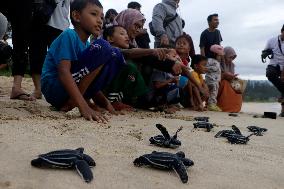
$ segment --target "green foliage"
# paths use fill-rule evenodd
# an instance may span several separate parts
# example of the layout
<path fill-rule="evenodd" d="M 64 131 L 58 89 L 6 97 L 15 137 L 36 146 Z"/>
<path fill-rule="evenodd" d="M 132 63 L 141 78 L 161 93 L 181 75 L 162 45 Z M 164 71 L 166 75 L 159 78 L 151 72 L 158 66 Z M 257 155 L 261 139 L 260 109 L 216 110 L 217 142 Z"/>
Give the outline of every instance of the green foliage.
<path fill-rule="evenodd" d="M 275 102 L 280 95 L 279 91 L 268 81 L 259 81 L 249 80 L 244 95 L 244 101 L 249 102 Z"/>

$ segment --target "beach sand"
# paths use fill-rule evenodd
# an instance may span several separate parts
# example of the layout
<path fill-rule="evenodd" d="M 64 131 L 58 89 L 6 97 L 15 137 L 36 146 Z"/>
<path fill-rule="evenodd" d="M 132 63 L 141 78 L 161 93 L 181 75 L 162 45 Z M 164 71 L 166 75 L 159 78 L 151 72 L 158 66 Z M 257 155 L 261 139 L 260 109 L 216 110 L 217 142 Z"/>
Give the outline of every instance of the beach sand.
<path fill-rule="evenodd" d="M 160 113 L 139 112 L 118 116 L 113 116 L 108 124 L 101 124 L 86 121 L 79 117 L 79 112 L 75 110 L 67 114 L 52 111 L 47 103 L 42 100 L 35 102 L 22 102 L 8 99 L 12 83 L 12 78 L 0 77 L 0 108 L 0 188 L 9 189 L 92 189 L 166 189 L 170 188 L 203 189 L 256 189 L 284 189 L 284 119 L 270 120 L 272 119 L 255 118 L 250 114 L 243 113 L 238 117 L 229 117 L 227 113 L 218 113 L 208 112 L 202 113 L 187 111 L 182 111 L 170 116 Z M 29 162 L 39 154 L 55 150 L 68 148 L 73 149 L 84 146 L 85 152 L 95 159 L 97 166 L 92 169 L 95 178 L 90 184 L 84 183 L 75 170 L 63 170 L 43 169 L 33 168 Z M 194 166 L 188 169 L 189 180 L 187 184 L 183 184 L 177 176 L 174 171 L 161 171 L 154 169 L 133 167 L 133 160 L 143 154 L 155 151 L 165 151 L 174 153 L 181 150 L 195 162 Z M 262 137 L 253 136 L 247 145 L 231 145 L 224 139 L 217 139 L 213 136 L 220 130 L 229 129 L 232 124 L 237 125 L 243 133 L 248 134 L 246 127 L 250 125 L 255 125 L 268 128 L 268 132 Z M 181 125 L 184 129 L 179 133 L 179 138 L 182 142 L 182 146 L 176 150 L 158 148 L 149 144 L 149 138 L 159 133 L 155 126 L 156 122 L 166 126 L 172 135 Z M 201 130 L 193 130 L 192 116 L 210 116 L 210 122 L 218 124 L 210 133 Z M 25 79 L 22 86 L 29 91 L 33 91 L 31 79 Z"/>

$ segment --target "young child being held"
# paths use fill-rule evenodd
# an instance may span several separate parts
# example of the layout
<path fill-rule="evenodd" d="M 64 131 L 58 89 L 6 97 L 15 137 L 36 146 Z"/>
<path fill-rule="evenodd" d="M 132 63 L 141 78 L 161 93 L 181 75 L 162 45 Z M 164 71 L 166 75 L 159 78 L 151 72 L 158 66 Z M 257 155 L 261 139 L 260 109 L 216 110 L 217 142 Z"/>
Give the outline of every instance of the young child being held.
<path fill-rule="evenodd" d="M 168 52 L 172 50 L 164 49 L 144 49 L 136 48 L 128 49 L 130 45 L 129 42 L 129 38 L 126 30 L 121 26 L 116 25 L 106 28 L 103 35 L 105 40 L 107 40 L 112 46 L 120 49 L 124 54 L 126 59 L 127 65 L 124 66 L 115 77 L 115 78 L 107 88 L 105 93 L 108 93 L 109 98 L 112 102 L 113 106 L 118 109 L 130 110 L 131 107 L 129 105 L 137 106 L 144 105 L 139 108 L 147 108 L 148 105 L 152 107 L 155 103 L 151 100 L 153 100 L 149 94 L 149 89 L 144 80 L 141 73 L 138 69 L 137 65 L 131 60 L 134 58 L 146 58 L 150 56 L 155 57 L 155 61 L 152 64 L 149 62 L 150 65 L 159 69 L 163 69 L 169 72 L 176 72 L 174 67 L 179 67 L 180 71 L 177 73 L 181 73 L 181 68 L 179 64 L 176 64 L 172 61 L 160 61 L 157 64 L 156 61 L 165 59 Z"/>
<path fill-rule="evenodd" d="M 207 68 L 207 72 L 205 77 L 206 83 L 209 89 L 208 109 L 210 111 L 216 111 L 220 112 L 222 111 L 217 105 L 217 99 L 219 87 L 219 83 L 221 80 L 221 68 L 220 63 L 224 54 L 224 49 L 222 46 L 218 45 L 212 45 L 209 50 L 215 54 L 215 58 L 210 58 L 208 59 Z"/>
<path fill-rule="evenodd" d="M 110 46 L 109 43 L 103 40 L 96 40 L 90 46 L 87 40 L 91 34 L 98 36 L 101 32 L 103 21 L 103 8 L 101 4 L 98 0 L 74 0 L 71 4 L 71 19 L 74 29 L 68 29 L 61 34 L 52 44 L 48 52 L 45 60 L 41 79 L 42 91 L 47 101 L 59 110 L 68 111 L 78 106 L 81 115 L 88 120 L 95 120 L 101 122 L 108 121 L 103 115 L 95 111 L 88 102 L 91 99 L 102 107 L 115 114 L 115 112 L 111 104 L 100 90 L 103 88 L 107 79 L 104 77 L 107 73 L 110 66 L 115 65 L 120 66 L 125 64 L 123 56 L 119 50 Z"/>
<path fill-rule="evenodd" d="M 206 93 L 207 94 L 209 89 L 208 88 L 203 78 L 202 74 L 205 74 L 207 71 L 206 64 L 207 66 L 207 61 L 208 61 L 206 57 L 201 55 L 195 55 L 192 57 L 191 66 L 193 70 L 191 73 L 193 77 L 194 77 L 198 84 Z M 207 102 L 208 98 L 208 96 L 201 93 L 200 92 L 194 85 L 193 88 L 193 107 L 197 109 L 194 110 L 202 111 L 206 110 L 206 109 L 203 104 L 203 102 Z"/>

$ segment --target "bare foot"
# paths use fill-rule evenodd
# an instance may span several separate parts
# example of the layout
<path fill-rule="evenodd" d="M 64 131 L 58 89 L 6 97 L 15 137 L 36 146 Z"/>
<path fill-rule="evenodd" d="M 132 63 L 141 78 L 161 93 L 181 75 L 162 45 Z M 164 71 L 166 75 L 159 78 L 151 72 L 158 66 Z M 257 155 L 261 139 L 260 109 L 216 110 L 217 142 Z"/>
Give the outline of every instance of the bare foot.
<path fill-rule="evenodd" d="M 32 96 L 36 99 L 42 99 L 42 95 L 41 91 L 35 91 L 30 95 Z"/>
<path fill-rule="evenodd" d="M 113 102 L 112 104 L 113 108 L 117 111 L 134 111 L 136 110 L 132 107 L 128 105 L 121 102 Z"/>
<path fill-rule="evenodd" d="M 35 101 L 36 99 L 32 96 L 28 94 L 21 89 L 17 89 L 13 87 L 12 90 L 10 97 L 10 99 L 18 100 L 31 101 Z"/>
<path fill-rule="evenodd" d="M 164 108 L 164 112 L 167 114 L 172 114 L 176 113 L 177 110 L 175 108 L 169 107 L 165 109 Z"/>

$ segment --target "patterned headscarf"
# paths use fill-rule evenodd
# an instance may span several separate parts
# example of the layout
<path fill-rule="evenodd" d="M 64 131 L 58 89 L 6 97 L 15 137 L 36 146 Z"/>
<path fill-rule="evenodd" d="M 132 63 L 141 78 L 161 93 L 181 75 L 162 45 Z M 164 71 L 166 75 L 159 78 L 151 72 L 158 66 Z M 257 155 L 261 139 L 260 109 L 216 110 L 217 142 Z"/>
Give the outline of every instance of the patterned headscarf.
<path fill-rule="evenodd" d="M 126 9 L 118 14 L 114 21 L 114 25 L 119 25 L 123 27 L 127 30 L 133 25 L 139 21 L 144 21 L 146 20 L 142 13 L 139 11 L 135 9 Z M 135 40 L 130 42 L 133 44 L 136 44 Z"/>
<path fill-rule="evenodd" d="M 139 21 L 144 20 L 145 20 L 145 18 L 141 12 L 135 9 L 127 9 L 119 13 L 115 19 L 115 25 L 119 25 L 123 27 L 127 30 L 134 24 Z"/>

